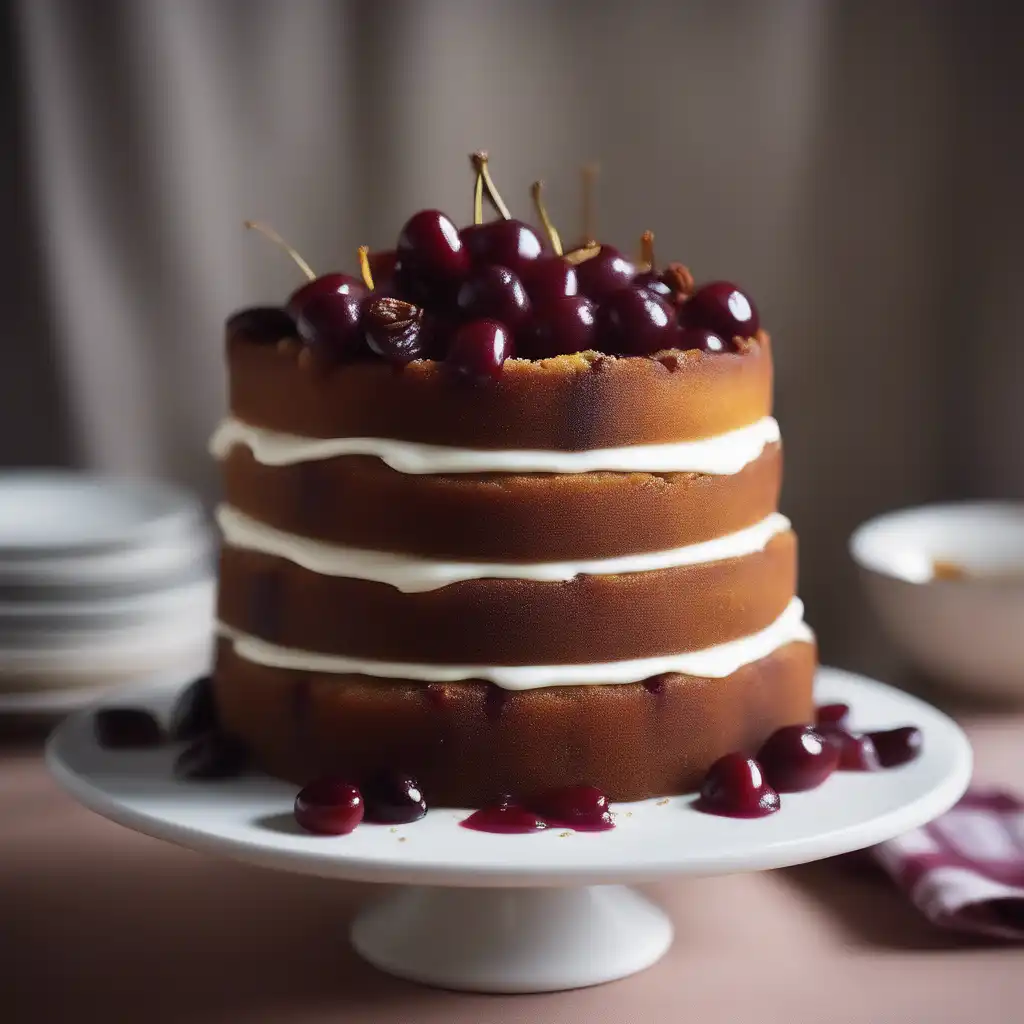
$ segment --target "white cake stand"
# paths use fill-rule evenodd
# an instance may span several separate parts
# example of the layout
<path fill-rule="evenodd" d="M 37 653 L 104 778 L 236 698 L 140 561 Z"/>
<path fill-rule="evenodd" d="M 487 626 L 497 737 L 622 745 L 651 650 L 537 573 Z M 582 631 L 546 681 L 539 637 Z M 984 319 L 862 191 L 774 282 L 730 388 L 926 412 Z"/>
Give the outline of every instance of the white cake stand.
<path fill-rule="evenodd" d="M 467 812 L 438 808 L 415 824 L 394 828 L 364 825 L 347 837 L 316 837 L 300 832 L 291 818 L 295 787 L 257 775 L 221 782 L 178 782 L 170 771 L 176 748 L 134 752 L 103 752 L 94 742 L 89 714 L 79 713 L 60 726 L 47 745 L 47 760 L 58 782 L 87 807 L 132 829 L 188 847 L 272 868 L 355 881 L 389 883 L 403 887 L 356 918 L 350 935 L 357 952 L 381 970 L 409 979 L 450 989 L 510 993 L 552 991 L 594 985 L 630 975 L 655 963 L 671 945 L 673 930 L 666 914 L 626 884 L 647 882 L 673 875 L 706 876 L 781 867 L 853 851 L 906 832 L 940 815 L 957 801 L 969 783 L 973 759 L 967 738 L 949 718 L 917 699 L 873 681 L 832 669 L 820 670 L 817 689 L 818 702 L 848 702 L 859 730 L 916 724 L 924 733 L 924 753 L 910 765 L 877 774 L 836 774 L 815 792 L 784 796 L 780 813 L 754 821 L 715 817 L 693 810 L 691 796 L 616 806 L 617 829 L 596 835 L 560 831 L 508 836 L 477 833 L 458 827 Z M 166 710 L 166 696 L 153 698 L 154 711 Z"/>

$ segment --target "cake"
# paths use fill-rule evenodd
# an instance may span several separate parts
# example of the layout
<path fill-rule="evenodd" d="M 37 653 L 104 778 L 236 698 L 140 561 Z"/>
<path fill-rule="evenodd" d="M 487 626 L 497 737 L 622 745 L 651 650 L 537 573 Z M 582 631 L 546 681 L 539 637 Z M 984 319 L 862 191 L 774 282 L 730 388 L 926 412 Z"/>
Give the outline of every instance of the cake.
<path fill-rule="evenodd" d="M 213 684 L 220 724 L 268 772 L 301 785 L 324 775 L 358 781 L 387 768 L 410 773 L 432 805 L 481 807 L 501 796 L 587 784 L 622 802 L 693 791 L 715 760 L 732 751 L 754 752 L 776 729 L 812 721 L 816 649 L 796 593 L 797 539 L 778 509 L 782 462 L 778 424 L 772 417 L 772 344 L 747 296 L 721 281 L 698 288 L 677 264 L 659 274 L 649 247 L 642 267 L 589 238 L 565 256 L 553 230 L 546 250 L 534 230 L 510 217 L 478 222 L 460 232 L 437 211 L 421 211 L 405 226 L 396 253 L 362 254 L 364 281 L 342 274 L 314 277 L 281 308 L 242 310 L 227 323 L 229 410 L 210 446 L 223 467 L 218 652 Z"/>

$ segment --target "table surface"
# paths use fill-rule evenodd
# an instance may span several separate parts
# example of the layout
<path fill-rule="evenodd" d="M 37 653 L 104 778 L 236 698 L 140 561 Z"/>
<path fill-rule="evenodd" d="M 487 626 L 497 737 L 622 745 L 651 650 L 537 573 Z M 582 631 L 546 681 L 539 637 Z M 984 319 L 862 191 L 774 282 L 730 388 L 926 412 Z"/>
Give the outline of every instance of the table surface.
<path fill-rule="evenodd" d="M 907 1023 L 1024 1021 L 1024 979 L 1020 949 L 952 936 L 931 927 L 882 876 L 848 858 L 762 874 L 673 882 L 646 887 L 676 921 L 677 941 L 665 959 L 647 972 L 607 986 L 555 995 L 492 997 L 439 992 L 389 978 L 364 965 L 346 945 L 347 925 L 357 905 L 376 894 L 374 888 L 277 873 L 207 857 L 130 832 L 79 807 L 50 780 L 40 758 L 41 734 L 5 724 L 0 739 L 0 1019 L 6 1024 L 81 1024 L 82 1020 L 132 1024 L 443 1024 L 533 1024 L 702 1021 Z M 1024 712 L 959 711 L 976 748 L 976 781 L 1020 786 L 1024 767 Z"/>

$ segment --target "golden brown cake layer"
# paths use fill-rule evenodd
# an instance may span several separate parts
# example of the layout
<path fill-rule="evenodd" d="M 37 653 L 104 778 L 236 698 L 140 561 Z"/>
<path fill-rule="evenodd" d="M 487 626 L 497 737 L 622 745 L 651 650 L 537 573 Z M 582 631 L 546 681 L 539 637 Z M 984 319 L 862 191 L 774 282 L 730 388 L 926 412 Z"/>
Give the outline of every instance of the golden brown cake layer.
<path fill-rule="evenodd" d="M 796 582 L 796 539 L 791 531 L 775 537 L 761 553 L 710 563 L 619 575 L 579 576 L 565 583 L 509 579 L 473 579 L 422 592 L 404 593 L 384 583 L 318 574 L 275 556 L 228 547 L 222 549 L 219 602 L 219 619 L 235 629 L 288 648 L 389 661 L 490 665 L 568 664 L 632 659 L 704 649 L 761 631 L 781 615 L 794 595 Z"/>
<path fill-rule="evenodd" d="M 318 368 L 298 343 L 258 344 L 238 334 L 228 337 L 229 398 L 231 413 L 251 425 L 309 437 L 384 437 L 459 447 L 576 450 L 701 439 L 749 425 L 771 413 L 772 367 L 769 337 L 763 332 L 736 353 L 708 354 L 694 350 L 664 354 L 661 358 L 604 356 L 596 353 L 579 353 L 536 362 L 516 359 L 506 361 L 499 379 L 476 383 L 457 378 L 441 363 L 428 360 L 413 362 L 399 372 L 381 361 Z"/>
<path fill-rule="evenodd" d="M 399 473 L 376 458 L 354 456 L 283 466 L 260 465 L 245 446 L 235 446 L 223 463 L 226 502 L 262 522 L 283 531 L 349 546 L 437 557 L 508 562 L 602 558 L 671 549 L 710 540 L 759 523 L 776 510 L 782 474 L 781 446 L 773 444 L 756 460 L 734 475 L 620 473 L 422 476 Z"/>
<path fill-rule="evenodd" d="M 326 773 L 358 780 L 383 767 L 414 773 L 431 805 L 478 807 L 505 793 L 523 795 L 558 786 L 587 784 L 599 787 L 613 800 L 632 800 L 689 791 L 697 787 L 710 763 L 733 749 L 754 752 L 769 734 L 781 726 L 813 720 L 814 645 L 795 642 L 721 680 L 668 674 L 645 683 L 563 687 L 511 692 L 483 683 L 429 684 L 307 673 L 263 667 L 242 660 L 222 640 L 214 685 L 224 729 L 247 744 L 261 768 L 299 784 Z"/>

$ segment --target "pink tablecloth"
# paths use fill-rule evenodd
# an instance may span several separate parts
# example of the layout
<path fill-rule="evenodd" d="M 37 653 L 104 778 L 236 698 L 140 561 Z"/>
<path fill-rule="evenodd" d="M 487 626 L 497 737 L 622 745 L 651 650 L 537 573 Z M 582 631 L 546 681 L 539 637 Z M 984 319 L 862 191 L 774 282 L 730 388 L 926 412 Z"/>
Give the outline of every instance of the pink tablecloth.
<path fill-rule="evenodd" d="M 649 889 L 675 918 L 678 939 L 666 959 L 644 974 L 602 988 L 544 996 L 482 997 L 439 992 L 389 979 L 361 963 L 346 945 L 346 921 L 369 889 L 254 869 L 191 853 L 122 829 L 77 806 L 50 782 L 34 746 L 24 740 L 0 747 L 0 1020 L 6 1024 L 256 1024 L 565 1024 L 718 1022 L 861 1022 L 902 1024 L 1024 1020 L 1024 961 L 1021 949 L 986 945 L 935 930 L 878 875 L 844 863 L 829 862 L 765 874 L 663 884 Z M 1024 720 L 1023 716 L 975 718 L 970 724 L 981 781 L 1024 787 Z"/>

